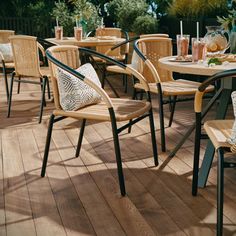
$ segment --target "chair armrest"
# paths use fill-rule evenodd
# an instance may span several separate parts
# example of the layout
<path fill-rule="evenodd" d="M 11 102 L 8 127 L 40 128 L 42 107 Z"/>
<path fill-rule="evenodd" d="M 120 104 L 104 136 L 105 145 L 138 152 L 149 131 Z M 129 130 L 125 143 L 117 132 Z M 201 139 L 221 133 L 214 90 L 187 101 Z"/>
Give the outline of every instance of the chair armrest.
<path fill-rule="evenodd" d="M 212 84 L 222 79 L 224 79 L 230 77 L 236 76 L 236 69 L 230 69 L 232 70 L 228 70 L 216 73 L 216 74 L 210 77 L 199 86 L 198 90 L 195 95 L 194 106 L 195 113 L 196 112 L 201 112 L 202 110 L 202 102 L 203 96 L 207 87 Z"/>
<path fill-rule="evenodd" d="M 43 46 L 38 42 L 37 41 L 37 45 L 43 56 L 44 57 L 46 57 L 45 51 Z"/>

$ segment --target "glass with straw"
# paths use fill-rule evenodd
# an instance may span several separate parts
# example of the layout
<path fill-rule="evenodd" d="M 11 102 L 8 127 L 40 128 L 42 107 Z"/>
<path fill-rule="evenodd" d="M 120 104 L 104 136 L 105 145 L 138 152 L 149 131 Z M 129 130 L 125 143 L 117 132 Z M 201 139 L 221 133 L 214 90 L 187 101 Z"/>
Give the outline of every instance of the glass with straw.
<path fill-rule="evenodd" d="M 207 48 L 206 50 L 206 43 L 204 38 L 199 38 L 199 22 L 197 22 L 197 36 L 196 38 L 192 38 L 192 61 L 194 62 L 198 62 L 200 60 L 205 60 Z"/>
<path fill-rule="evenodd" d="M 75 20 L 76 22 L 76 26 L 74 28 L 74 36 L 76 40 L 80 41 L 82 40 L 83 32 L 82 27 L 79 21 L 80 16 L 79 18 L 77 15 Z"/>
<path fill-rule="evenodd" d="M 55 33 L 55 38 L 58 40 L 62 40 L 63 38 L 63 27 L 61 26 L 59 26 L 58 16 L 56 19 L 56 26 L 54 27 Z"/>
<path fill-rule="evenodd" d="M 180 22 L 180 36 L 178 33 L 176 40 L 177 38 L 177 56 L 179 59 L 183 59 L 188 55 L 188 51 L 190 35 L 183 34 L 183 25 L 181 20 Z"/>

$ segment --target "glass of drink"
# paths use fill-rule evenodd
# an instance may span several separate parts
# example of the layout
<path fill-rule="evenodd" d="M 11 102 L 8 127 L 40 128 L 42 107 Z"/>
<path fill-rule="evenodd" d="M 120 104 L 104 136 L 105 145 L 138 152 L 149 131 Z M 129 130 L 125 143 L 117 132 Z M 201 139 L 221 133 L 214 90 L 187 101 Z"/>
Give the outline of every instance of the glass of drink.
<path fill-rule="evenodd" d="M 55 31 L 55 38 L 58 40 L 62 40 L 63 38 L 63 27 L 61 26 L 56 26 L 54 27 Z"/>
<path fill-rule="evenodd" d="M 205 40 L 203 39 L 205 38 L 198 38 L 200 39 L 194 38 L 192 38 L 192 61 L 194 62 L 198 62 L 200 60 L 205 60 L 206 56 L 207 49 Z"/>
<path fill-rule="evenodd" d="M 74 36 L 76 40 L 81 41 L 82 40 L 83 32 L 82 27 L 74 27 Z"/>
<path fill-rule="evenodd" d="M 177 55 L 178 57 L 182 57 L 184 58 L 188 55 L 188 51 L 189 43 L 190 35 L 177 35 Z"/>

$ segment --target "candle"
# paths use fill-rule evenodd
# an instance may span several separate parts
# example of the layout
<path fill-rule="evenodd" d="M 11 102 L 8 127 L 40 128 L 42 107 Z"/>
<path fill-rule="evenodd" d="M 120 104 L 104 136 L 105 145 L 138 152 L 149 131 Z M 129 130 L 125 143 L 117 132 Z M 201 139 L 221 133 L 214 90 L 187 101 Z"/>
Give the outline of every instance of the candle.
<path fill-rule="evenodd" d="M 197 22 L 197 41 L 199 41 L 199 22 Z"/>
<path fill-rule="evenodd" d="M 180 22 L 180 29 L 181 39 L 183 36 L 183 28 L 182 19 Z"/>

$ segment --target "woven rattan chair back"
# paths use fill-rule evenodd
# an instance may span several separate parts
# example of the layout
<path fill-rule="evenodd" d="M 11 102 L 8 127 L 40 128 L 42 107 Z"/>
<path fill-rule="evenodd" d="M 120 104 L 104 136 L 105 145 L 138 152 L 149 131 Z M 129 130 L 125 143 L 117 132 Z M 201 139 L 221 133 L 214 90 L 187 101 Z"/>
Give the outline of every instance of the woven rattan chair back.
<path fill-rule="evenodd" d="M 158 63 L 159 58 L 160 58 L 173 55 L 172 54 L 172 42 L 170 38 L 160 37 L 153 37 L 149 38 L 141 38 L 137 40 L 140 51 L 150 60 L 156 69 L 159 75 L 160 79 L 160 81 L 157 80 L 157 78 L 154 78 L 149 68 L 140 60 L 139 61 L 139 70 L 145 77 L 149 83 L 156 82 L 163 82 L 167 81 L 172 80 L 172 76 L 171 72 L 159 68 Z"/>
<path fill-rule="evenodd" d="M 66 45 L 64 46 L 55 46 L 51 47 L 48 49 L 52 54 L 55 58 L 64 64 L 74 69 L 78 68 L 80 65 L 79 53 L 78 48 L 77 46 L 73 46 Z M 56 77 L 57 72 L 56 67 L 54 64 L 50 63 L 49 64 L 51 71 L 51 78 L 53 90 L 54 97 L 54 101 L 56 109 L 61 109 L 60 103 L 59 100 L 59 94 L 57 81 Z"/>
<path fill-rule="evenodd" d="M 26 36 L 18 35 L 16 36 L 12 36 L 9 38 L 12 46 L 14 62 L 15 64 L 15 72 L 17 76 L 19 76 L 40 77 L 42 76 L 40 72 L 40 65 L 38 47 L 37 38 L 32 36 Z"/>
<path fill-rule="evenodd" d="M 121 38 L 122 36 L 122 30 L 119 28 L 97 28 L 96 31 L 96 37 L 114 37 Z M 116 49 L 109 52 L 109 56 L 114 56 L 118 57 L 121 56 L 122 51 L 127 52 L 128 52 L 129 48 L 129 44 L 126 44 L 124 49 L 119 47 L 119 48 Z M 104 54 L 112 47 L 110 46 L 97 46 L 96 49 L 97 52 Z"/>
<path fill-rule="evenodd" d="M 15 34 L 15 31 L 9 30 L 0 30 L 0 41 L 1 45 L 3 43 L 9 43 L 9 37 Z"/>

